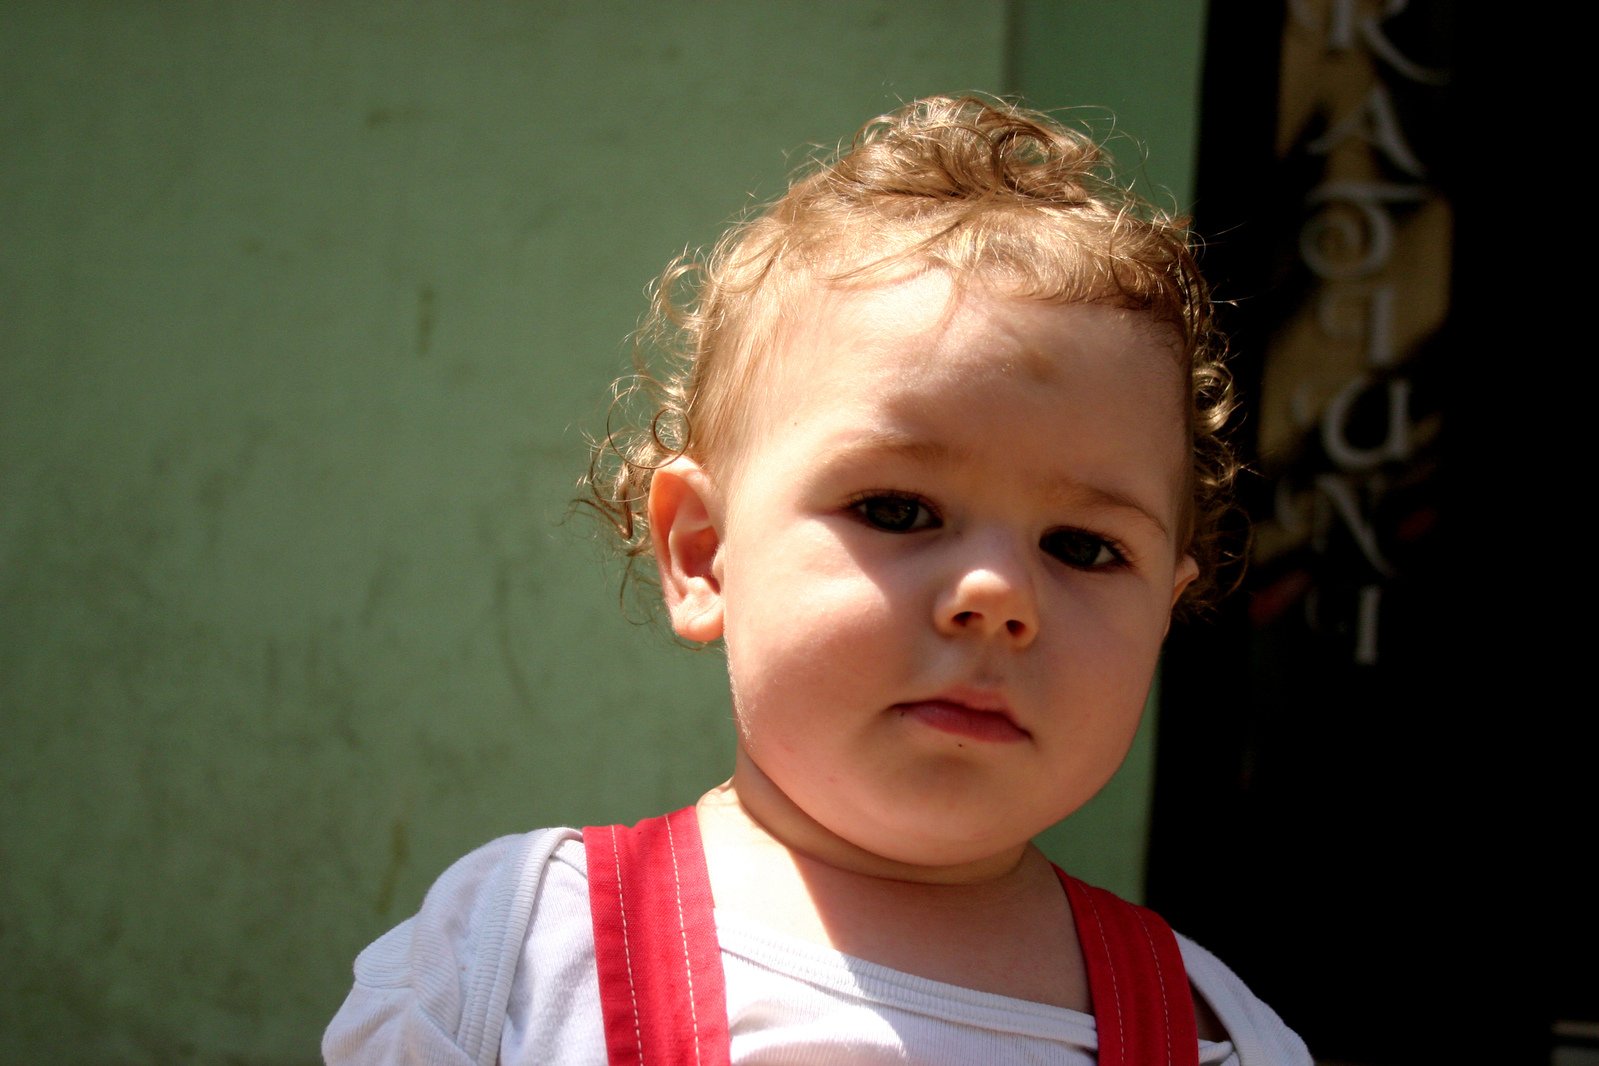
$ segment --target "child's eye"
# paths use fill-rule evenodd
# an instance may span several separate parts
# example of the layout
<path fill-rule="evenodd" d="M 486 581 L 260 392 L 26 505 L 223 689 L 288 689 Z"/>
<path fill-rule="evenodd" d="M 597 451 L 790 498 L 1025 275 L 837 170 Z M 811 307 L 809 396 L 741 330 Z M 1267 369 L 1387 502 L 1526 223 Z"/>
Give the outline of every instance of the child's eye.
<path fill-rule="evenodd" d="M 1041 538 L 1040 546 L 1045 552 L 1071 567 L 1086 570 L 1108 568 L 1125 563 L 1125 557 L 1114 543 L 1103 537 L 1085 530 L 1070 528 L 1052 530 Z"/>
<path fill-rule="evenodd" d="M 921 500 L 913 496 L 889 494 L 874 494 L 859 499 L 850 505 L 850 509 L 863 521 L 874 528 L 893 533 L 908 533 L 937 527 L 941 524 L 936 514 Z"/>

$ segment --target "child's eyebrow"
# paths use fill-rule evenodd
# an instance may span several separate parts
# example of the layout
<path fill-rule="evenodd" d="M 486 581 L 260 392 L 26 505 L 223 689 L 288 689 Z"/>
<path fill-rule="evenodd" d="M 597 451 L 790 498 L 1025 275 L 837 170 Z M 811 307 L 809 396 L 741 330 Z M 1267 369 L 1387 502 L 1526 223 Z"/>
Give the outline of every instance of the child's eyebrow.
<path fill-rule="evenodd" d="M 969 452 L 943 441 L 913 434 L 890 430 L 869 430 L 852 433 L 829 452 L 829 460 L 842 464 L 859 458 L 888 456 L 922 464 L 959 463 L 969 458 Z"/>
<path fill-rule="evenodd" d="M 1068 494 L 1087 497 L 1093 504 L 1127 512 L 1146 521 L 1154 527 L 1163 538 L 1171 535 L 1165 523 L 1158 515 L 1147 509 L 1135 499 L 1124 494 L 1100 487 L 1076 481 L 1068 481 L 1069 488 L 1064 491 Z"/>
<path fill-rule="evenodd" d="M 891 457 L 922 465 L 948 464 L 957 466 L 971 457 L 970 450 L 937 439 L 891 430 L 871 430 L 852 434 L 829 451 L 826 465 L 844 465 L 863 458 Z M 1152 525 L 1163 536 L 1171 536 L 1166 523 L 1156 514 L 1135 498 L 1119 491 L 1066 476 L 1048 480 L 1044 488 L 1052 495 L 1093 506 L 1128 512 Z"/>

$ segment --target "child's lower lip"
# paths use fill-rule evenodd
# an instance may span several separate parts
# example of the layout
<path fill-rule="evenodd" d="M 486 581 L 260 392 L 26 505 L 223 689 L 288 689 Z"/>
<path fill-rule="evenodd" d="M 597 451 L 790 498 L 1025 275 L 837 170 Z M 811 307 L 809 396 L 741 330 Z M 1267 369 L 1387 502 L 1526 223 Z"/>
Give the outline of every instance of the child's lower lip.
<path fill-rule="evenodd" d="M 1029 734 L 1018 726 L 1007 716 L 999 712 L 976 710 L 962 704 L 941 700 L 932 700 L 900 704 L 895 707 L 901 713 L 937 730 L 974 740 L 992 742 L 1015 742 L 1028 739 Z"/>

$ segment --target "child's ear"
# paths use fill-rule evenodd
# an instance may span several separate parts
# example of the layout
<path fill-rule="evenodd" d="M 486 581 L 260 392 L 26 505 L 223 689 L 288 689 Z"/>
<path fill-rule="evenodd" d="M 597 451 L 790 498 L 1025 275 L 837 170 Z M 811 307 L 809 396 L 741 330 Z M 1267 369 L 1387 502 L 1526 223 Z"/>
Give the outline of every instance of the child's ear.
<path fill-rule="evenodd" d="M 651 535 L 662 592 L 675 632 L 688 641 L 707 642 L 720 638 L 723 628 L 723 604 L 716 560 L 721 545 L 720 522 L 720 500 L 711 476 L 694 461 L 681 456 L 655 471 L 652 477 L 648 506 Z"/>
<path fill-rule="evenodd" d="M 1191 555 L 1185 554 L 1178 560 L 1174 575 L 1174 582 L 1170 608 L 1174 610 L 1184 591 L 1198 576 L 1199 570 L 1197 563 Z M 1171 612 L 1169 609 L 1167 623 L 1167 632 L 1169 632 Z"/>

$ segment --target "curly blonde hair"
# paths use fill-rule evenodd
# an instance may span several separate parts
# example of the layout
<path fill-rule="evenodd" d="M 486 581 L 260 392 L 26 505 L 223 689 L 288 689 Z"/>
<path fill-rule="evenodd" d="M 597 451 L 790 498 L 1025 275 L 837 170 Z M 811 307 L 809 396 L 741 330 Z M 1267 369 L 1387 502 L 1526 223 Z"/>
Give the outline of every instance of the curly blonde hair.
<path fill-rule="evenodd" d="M 868 282 L 898 269 L 942 269 L 959 282 L 980 280 L 1011 295 L 1059 303 L 1103 303 L 1149 313 L 1176 330 L 1189 371 L 1192 502 L 1177 540 L 1201 567 L 1183 600 L 1192 608 L 1211 601 L 1225 557 L 1222 530 L 1239 464 L 1222 433 L 1234 407 L 1231 379 L 1224 365 L 1225 343 L 1214 327 L 1210 290 L 1195 261 L 1187 220 L 1161 212 L 1115 180 L 1107 154 L 1093 136 L 1010 102 L 974 97 L 930 97 L 869 121 L 846 149 L 802 171 L 778 200 L 728 230 L 707 254 L 680 257 L 658 278 L 635 355 L 636 373 L 616 385 L 612 419 L 631 407 L 644 409 L 631 427 L 610 425 L 594 446 L 584 500 L 614 529 L 630 567 L 652 551 L 646 504 L 654 471 L 681 454 L 708 465 L 732 455 L 748 433 L 739 400 L 760 387 L 764 356 L 802 313 L 808 290 L 818 283 Z"/>

